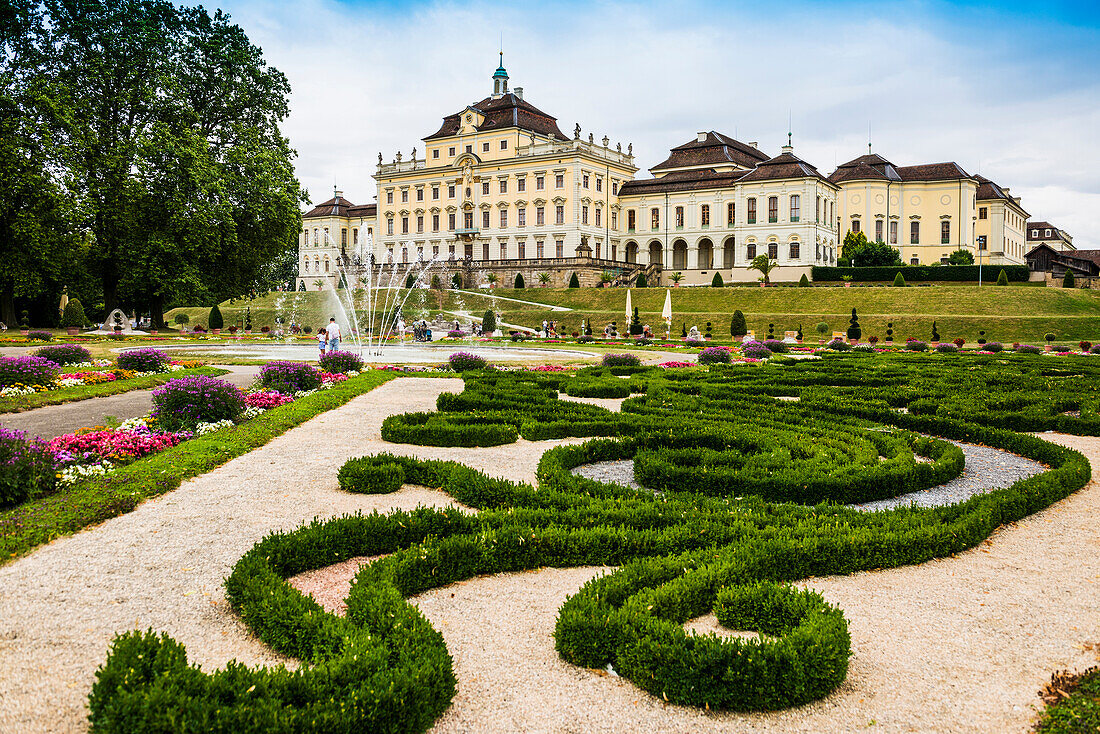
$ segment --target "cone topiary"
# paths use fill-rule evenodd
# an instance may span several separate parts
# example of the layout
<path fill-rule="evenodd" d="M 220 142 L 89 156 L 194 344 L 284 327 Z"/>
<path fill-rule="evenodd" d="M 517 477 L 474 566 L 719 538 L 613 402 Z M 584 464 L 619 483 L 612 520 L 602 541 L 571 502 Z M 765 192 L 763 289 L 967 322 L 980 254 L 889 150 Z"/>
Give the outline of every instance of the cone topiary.
<path fill-rule="evenodd" d="M 517 273 L 514 282 L 514 289 L 521 289 L 525 288 L 525 282 L 521 273 Z"/>
<path fill-rule="evenodd" d="M 747 324 L 743 313 L 739 310 L 735 310 L 731 319 L 731 336 L 736 337 L 740 337 L 747 334 Z"/>
<path fill-rule="evenodd" d="M 648 287 L 647 279 L 646 278 L 645 273 L 641 273 L 638 277 L 635 284 L 635 288 L 644 288 Z"/>
<path fill-rule="evenodd" d="M 798 287 L 811 287 L 810 281 L 805 273 L 803 273 L 798 283 Z"/>
<path fill-rule="evenodd" d="M 850 325 L 847 330 L 847 335 L 850 340 L 858 341 L 862 334 L 861 328 L 858 322 L 856 309 L 853 307 L 850 321 Z"/>
<path fill-rule="evenodd" d="M 1002 269 L 999 274 L 995 285 L 1002 286 L 1007 286 L 1009 283 L 1006 272 Z"/>
<path fill-rule="evenodd" d="M 87 322 L 85 313 L 81 303 L 78 299 L 74 298 L 69 300 L 64 310 L 61 322 L 61 326 L 68 328 L 81 328 L 85 326 Z"/>
<path fill-rule="evenodd" d="M 1071 270 L 1067 270 L 1064 276 L 1062 286 L 1064 288 L 1075 288 L 1075 279 Z"/>
<path fill-rule="evenodd" d="M 719 288 L 725 286 L 720 273 L 716 272 L 713 277 L 711 285 L 713 287 L 717 287 Z"/>
<path fill-rule="evenodd" d="M 568 288 L 579 288 L 580 286 L 579 279 L 576 272 L 573 272 L 570 277 L 568 284 Z"/>
<path fill-rule="evenodd" d="M 897 273 L 893 282 L 893 287 L 906 287 L 907 284 L 901 272 L 897 272 Z"/>
<path fill-rule="evenodd" d="M 208 317 L 208 328 L 213 329 L 222 329 L 224 325 L 224 321 L 219 308 L 216 304 L 210 310 Z"/>
<path fill-rule="evenodd" d="M 483 333 L 491 334 L 496 328 L 496 317 L 494 312 L 491 308 L 485 311 L 482 320 L 482 329 Z"/>

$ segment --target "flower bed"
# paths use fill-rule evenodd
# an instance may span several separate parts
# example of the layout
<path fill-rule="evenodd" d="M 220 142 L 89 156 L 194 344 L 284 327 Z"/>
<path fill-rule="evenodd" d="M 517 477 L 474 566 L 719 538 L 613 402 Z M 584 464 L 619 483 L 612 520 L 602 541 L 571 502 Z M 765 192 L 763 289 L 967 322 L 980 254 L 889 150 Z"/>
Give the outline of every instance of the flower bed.
<path fill-rule="evenodd" d="M 748 342 L 743 343 L 741 347 L 741 353 L 743 356 L 757 359 L 765 359 L 770 357 L 772 353 L 764 344 L 758 341 L 753 340 Z"/>
<path fill-rule="evenodd" d="M 301 362 L 285 361 L 273 361 L 268 363 L 261 369 L 259 381 L 261 386 L 285 394 L 292 394 L 316 389 L 321 386 L 321 373 L 310 365 Z"/>
<path fill-rule="evenodd" d="M 117 363 L 119 368 L 130 370 L 134 372 L 161 372 L 166 370 L 171 363 L 166 352 L 150 347 L 136 349 L 124 351 L 118 355 Z"/>
<path fill-rule="evenodd" d="M 76 344 L 47 345 L 35 351 L 35 356 L 43 358 L 62 366 L 91 362 L 91 353 L 85 348 Z"/>
<path fill-rule="evenodd" d="M 728 364 L 732 361 L 730 350 L 724 347 L 706 347 L 698 354 L 698 364 L 703 365 L 716 364 L 723 363 Z"/>
<path fill-rule="evenodd" d="M 161 426 L 169 430 L 196 429 L 200 424 L 235 419 L 244 411 L 246 404 L 242 390 L 225 381 L 205 376 L 196 376 L 176 379 L 153 391 L 153 418 Z"/>
<path fill-rule="evenodd" d="M 320 368 L 325 372 L 332 373 L 339 373 L 358 372 L 362 370 L 363 366 L 363 361 L 361 357 L 355 353 L 344 351 L 328 352 L 317 360 Z"/>
<path fill-rule="evenodd" d="M 45 388 L 52 384 L 61 371 L 60 365 L 42 357 L 34 356 L 21 356 L 17 357 L 0 357 L 0 387 L 28 387 L 35 388 L 40 386 Z"/>

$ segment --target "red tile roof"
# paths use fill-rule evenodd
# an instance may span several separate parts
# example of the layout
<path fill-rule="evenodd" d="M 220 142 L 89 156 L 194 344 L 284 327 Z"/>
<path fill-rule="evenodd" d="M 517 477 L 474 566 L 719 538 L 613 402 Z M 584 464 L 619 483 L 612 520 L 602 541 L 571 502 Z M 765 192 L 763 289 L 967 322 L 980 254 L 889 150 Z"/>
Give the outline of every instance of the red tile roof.
<path fill-rule="evenodd" d="M 669 158 L 650 169 L 656 171 L 707 165 L 735 164 L 744 168 L 752 168 L 758 163 L 769 159 L 766 154 L 754 147 L 714 131 L 708 131 L 703 142 L 697 139 L 671 149 Z"/>
<path fill-rule="evenodd" d="M 517 128 L 546 136 L 553 134 L 558 140 L 567 138 L 556 125 L 556 118 L 545 113 L 511 92 L 496 99 L 488 97 L 470 106 L 485 117 L 477 128 L 479 132 Z M 427 140 L 457 135 L 461 127 L 461 118 L 465 110 L 444 117 L 441 127 L 434 133 L 423 139 Z"/>

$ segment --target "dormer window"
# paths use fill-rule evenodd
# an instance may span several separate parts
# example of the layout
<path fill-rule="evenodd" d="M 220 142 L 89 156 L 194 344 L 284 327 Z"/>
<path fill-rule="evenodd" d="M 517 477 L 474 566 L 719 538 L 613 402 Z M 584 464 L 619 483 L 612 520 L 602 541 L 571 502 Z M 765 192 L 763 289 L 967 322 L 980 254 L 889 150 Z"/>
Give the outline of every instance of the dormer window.
<path fill-rule="evenodd" d="M 1051 229 L 1046 229 L 1045 232 L 1045 236 L 1046 238 L 1050 238 L 1051 236 Z"/>

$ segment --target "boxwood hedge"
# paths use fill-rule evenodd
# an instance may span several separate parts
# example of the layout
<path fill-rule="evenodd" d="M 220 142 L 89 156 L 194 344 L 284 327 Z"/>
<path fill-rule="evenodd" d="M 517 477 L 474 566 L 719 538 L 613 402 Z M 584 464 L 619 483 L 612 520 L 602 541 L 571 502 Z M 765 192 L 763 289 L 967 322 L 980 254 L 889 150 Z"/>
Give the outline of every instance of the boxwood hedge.
<path fill-rule="evenodd" d="M 479 575 L 553 566 L 605 565 L 619 568 L 588 582 L 561 607 L 554 632 L 556 650 L 573 665 L 613 668 L 637 686 L 675 704 L 739 710 L 776 709 L 820 699 L 844 680 L 851 648 L 843 612 L 786 585 L 799 579 L 920 563 L 973 548 L 998 527 L 1058 502 L 1090 480 L 1091 468 L 1082 454 L 1012 430 L 1044 430 L 1043 426 L 1096 434 L 1096 367 L 1019 357 L 908 355 L 871 360 L 838 355 L 821 360 L 678 373 L 647 369 L 624 381 L 643 389 L 617 413 L 556 398 L 570 378 L 555 374 L 507 373 L 468 376 L 462 394 L 440 396 L 440 413 L 397 416 L 389 435 L 416 442 L 470 441 L 478 429 L 491 428 L 494 440 L 596 435 L 592 440 L 545 451 L 537 469 L 538 487 L 493 478 L 461 464 L 388 455 L 348 463 L 358 491 L 385 490 L 399 470 L 405 482 L 438 488 L 478 513 L 425 509 L 320 520 L 264 538 L 237 563 L 227 581 L 227 598 L 246 624 L 274 649 L 304 661 L 296 671 L 234 665 L 210 674 L 188 664 L 183 647 L 162 634 L 134 632 L 117 638 L 88 701 L 95 731 L 425 731 L 445 708 L 456 690 L 453 668 L 442 639 L 405 597 Z M 1047 465 L 1050 470 L 952 506 L 863 513 L 840 503 L 942 481 L 960 469 L 959 454 L 944 438 L 979 443 L 1019 453 Z M 360 569 L 351 587 L 346 618 L 329 614 L 286 582 L 287 577 L 351 558 L 389 554 Z M 570 471 L 581 464 L 632 456 L 664 483 L 658 491 L 590 481 Z M 768 637 L 754 641 L 688 634 L 682 623 L 712 610 L 726 626 L 758 630 Z M 807 490 L 798 493 L 776 463 L 759 455 L 788 452 L 801 466 Z M 767 482 L 770 472 L 787 482 L 783 493 Z M 354 467 L 392 467 L 385 472 L 354 471 Z"/>

